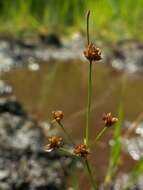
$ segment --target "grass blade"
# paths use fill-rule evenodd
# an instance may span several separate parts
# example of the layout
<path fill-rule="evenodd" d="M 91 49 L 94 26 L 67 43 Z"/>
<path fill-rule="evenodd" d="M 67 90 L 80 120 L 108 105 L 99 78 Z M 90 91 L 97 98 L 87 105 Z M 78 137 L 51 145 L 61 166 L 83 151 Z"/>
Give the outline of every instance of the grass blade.
<path fill-rule="evenodd" d="M 114 137 L 113 136 L 111 151 L 109 161 L 109 166 L 107 172 L 107 174 L 105 178 L 105 184 L 110 184 L 111 181 L 117 170 L 118 166 L 119 160 L 121 149 L 121 130 L 123 119 L 123 109 L 122 102 L 119 107 L 118 116 L 119 121 L 117 123 L 115 126 Z"/>

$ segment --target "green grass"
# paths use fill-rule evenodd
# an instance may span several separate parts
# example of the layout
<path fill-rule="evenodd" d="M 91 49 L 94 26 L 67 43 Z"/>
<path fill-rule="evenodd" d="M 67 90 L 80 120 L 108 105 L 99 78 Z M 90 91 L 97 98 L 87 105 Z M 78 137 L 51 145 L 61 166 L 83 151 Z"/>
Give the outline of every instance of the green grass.
<path fill-rule="evenodd" d="M 114 178 L 117 171 L 119 164 L 120 155 L 122 146 L 121 141 L 121 130 L 123 123 L 123 118 L 124 112 L 123 114 L 123 109 L 122 102 L 119 107 L 118 116 L 119 120 L 115 126 L 114 135 L 114 136 L 112 140 L 112 144 L 110 154 L 109 160 L 109 164 L 107 172 L 105 179 L 105 185 L 108 184 L 110 184 L 113 178 L 114 175 Z"/>
<path fill-rule="evenodd" d="M 134 180 L 138 178 L 136 177 L 138 177 L 143 174 L 143 158 L 141 158 L 136 165 L 132 171 L 131 175 Z"/>
<path fill-rule="evenodd" d="M 121 39 L 131 38 L 141 40 L 143 39 L 143 35 L 139 32 L 143 30 L 143 13 L 142 9 L 143 5 L 143 0 L 135 0 L 137 1 L 129 0 L 90 0 L 88 1 L 86 0 L 30 0 L 0 0 L 0 32 L 6 32 L 15 35 L 15 34 L 22 35 L 26 33 L 47 32 L 51 32 L 55 30 L 61 34 L 68 33 L 79 30 L 81 31 L 85 31 L 85 15 L 86 11 L 90 9 L 92 13 L 91 17 L 92 17 L 91 29 L 94 39 L 99 38 L 108 41 L 115 41 Z"/>
<path fill-rule="evenodd" d="M 138 177 L 143 175 L 143 158 L 140 158 L 140 159 L 136 164 L 134 168 L 133 168 L 131 172 L 127 183 L 125 188 L 123 189 L 126 190 L 133 185 L 136 184 L 136 183 L 138 179 Z"/>

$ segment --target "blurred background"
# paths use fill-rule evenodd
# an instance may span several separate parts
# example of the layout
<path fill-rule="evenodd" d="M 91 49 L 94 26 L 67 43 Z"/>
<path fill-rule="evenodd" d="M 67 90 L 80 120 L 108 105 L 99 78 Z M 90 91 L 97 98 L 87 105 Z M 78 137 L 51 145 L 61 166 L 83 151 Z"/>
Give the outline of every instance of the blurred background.
<path fill-rule="evenodd" d="M 15 36 L 18 35 L 22 35 L 40 33 L 46 33 L 55 32 L 61 35 L 70 34 L 76 31 L 80 31 L 85 33 L 85 21 L 84 19 L 86 11 L 90 9 L 92 13 L 91 26 L 91 31 L 94 35 L 94 37 L 105 40 L 110 41 L 125 39 L 134 39 L 141 40 L 143 37 L 141 31 L 143 26 L 142 23 L 142 15 L 143 17 L 142 8 L 143 4 L 142 0 L 133 1 L 127 0 L 126 1 L 122 0 L 117 1 L 113 0 L 91 0 L 87 1 L 83 0 L 74 0 L 70 1 L 64 0 L 40 0 L 16 0 L 12 1 L 8 0 L 0 0 L 0 18 L 1 28 L 0 26 L 1 33 L 10 34 Z"/>
<path fill-rule="evenodd" d="M 102 51 L 102 61 L 94 64 L 93 69 L 92 123 L 91 134 L 91 141 L 94 140 L 95 136 L 102 128 L 102 117 L 103 113 L 110 112 L 114 115 L 118 114 L 119 107 L 122 103 L 122 113 L 124 116 L 121 122 L 121 134 L 127 134 L 121 143 L 123 148 L 120 150 L 117 172 L 111 184 L 113 189 L 117 190 L 121 190 L 127 182 L 130 174 L 137 163 L 140 163 L 137 171 L 136 180 L 131 186 L 135 189 L 143 187 L 142 180 L 143 165 L 142 161 L 143 149 L 143 63 L 143 0 L 69 0 L 0 0 L 0 189 L 5 190 L 65 190 L 90 189 L 88 178 L 83 172 L 83 166 L 58 152 L 54 153 L 44 153 L 43 148 L 47 141 L 47 137 L 51 135 L 56 134 L 64 136 L 61 130 L 55 125 L 51 124 L 51 112 L 54 110 L 63 110 L 65 115 L 63 123 L 76 142 L 80 144 L 85 136 L 85 120 L 87 96 L 88 63 L 83 55 L 83 51 L 86 45 L 86 14 L 89 9 L 91 11 L 90 24 L 90 38 Z M 112 155 L 110 150 L 112 146 L 109 140 L 114 136 L 114 129 L 111 129 L 93 149 L 93 158 L 91 158 L 91 162 L 98 173 L 97 179 L 99 186 L 102 186 Z M 82 176 L 77 180 L 78 172 Z"/>

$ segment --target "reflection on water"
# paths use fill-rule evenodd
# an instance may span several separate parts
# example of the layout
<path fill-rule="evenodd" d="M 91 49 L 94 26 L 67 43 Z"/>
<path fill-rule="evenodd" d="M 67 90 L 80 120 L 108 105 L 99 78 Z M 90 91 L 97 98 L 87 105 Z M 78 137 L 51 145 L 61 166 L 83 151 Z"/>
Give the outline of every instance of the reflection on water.
<path fill-rule="evenodd" d="M 52 110 L 60 109 L 64 111 L 65 115 L 64 122 L 69 131 L 74 137 L 79 142 L 84 135 L 86 105 L 87 91 L 86 93 L 87 85 L 87 71 L 88 65 L 79 61 L 75 61 L 73 62 L 52 62 L 49 64 L 45 64 L 40 67 L 40 69 L 34 72 L 26 68 L 23 68 L 16 70 L 11 71 L 8 73 L 3 74 L 2 78 L 9 82 L 13 86 L 14 92 L 19 100 L 23 103 L 27 111 L 32 115 L 38 119 L 42 120 L 46 120 L 50 119 Z M 118 109 L 119 102 L 121 98 L 122 79 L 124 74 L 116 71 L 104 65 L 100 64 L 96 64 L 93 71 L 94 81 L 94 85 L 92 109 L 92 138 L 94 138 L 95 134 L 101 127 L 101 118 L 103 113 L 111 111 L 115 116 Z M 143 86 L 142 84 L 143 80 L 143 76 L 135 74 L 134 75 L 126 76 L 126 86 L 123 99 L 124 105 L 125 117 L 129 120 L 134 120 L 141 111 L 142 113 L 143 103 Z M 109 154 L 108 150 L 107 143 L 108 142 L 106 137 L 112 135 L 107 133 L 100 144 L 98 144 L 94 155 Z M 107 157 L 103 157 L 97 156 L 101 159 L 96 160 L 95 164 L 96 168 L 100 166 L 99 176 L 103 176 L 105 168 L 103 163 L 107 164 L 108 160 L 104 159 Z"/>

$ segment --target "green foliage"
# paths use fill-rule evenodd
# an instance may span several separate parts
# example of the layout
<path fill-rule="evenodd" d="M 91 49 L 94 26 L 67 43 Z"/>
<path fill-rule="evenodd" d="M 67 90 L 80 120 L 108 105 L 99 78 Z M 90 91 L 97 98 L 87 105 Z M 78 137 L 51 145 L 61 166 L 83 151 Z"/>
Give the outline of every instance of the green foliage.
<path fill-rule="evenodd" d="M 97 1 L 91 0 L 53 0 L 0 0 L 0 21 L 1 25 L 0 30 L 3 31 L 3 30 L 8 31 L 12 33 L 26 31 L 24 30 L 40 32 L 49 31 L 55 30 L 55 26 L 57 32 L 67 32 L 68 29 L 78 30 L 85 31 L 85 26 L 83 18 L 87 10 L 91 9 L 92 13 L 92 21 L 91 26 L 92 32 L 96 38 L 101 38 L 108 41 L 112 41 L 120 39 L 128 38 L 132 38 L 143 39 L 143 34 L 139 33 L 143 28 L 143 19 L 142 21 L 143 13 L 142 9 L 143 5 L 143 0 L 138 0 L 134 1 L 130 0 L 95 0 Z"/>
<path fill-rule="evenodd" d="M 114 136 L 112 140 L 112 144 L 110 156 L 109 161 L 109 165 L 106 177 L 105 178 L 105 184 L 107 184 L 111 182 L 112 178 L 115 174 L 118 168 L 120 155 L 121 151 L 121 130 L 123 119 L 123 109 L 122 102 L 119 107 L 119 111 L 118 116 L 119 120 L 115 126 Z"/>
<path fill-rule="evenodd" d="M 131 186 L 135 184 L 139 176 L 143 174 L 143 158 L 141 158 L 136 164 L 134 168 L 133 168 L 131 172 L 128 180 L 124 189 L 124 190 L 128 190 Z"/>
<path fill-rule="evenodd" d="M 129 184 L 134 184 L 138 178 L 139 176 L 143 174 L 143 158 L 141 158 L 137 163 L 136 165 L 131 172 L 131 174 L 129 180 Z"/>
<path fill-rule="evenodd" d="M 143 158 L 141 158 L 137 163 L 135 167 L 132 171 L 131 175 L 135 180 L 139 175 L 143 174 Z"/>

